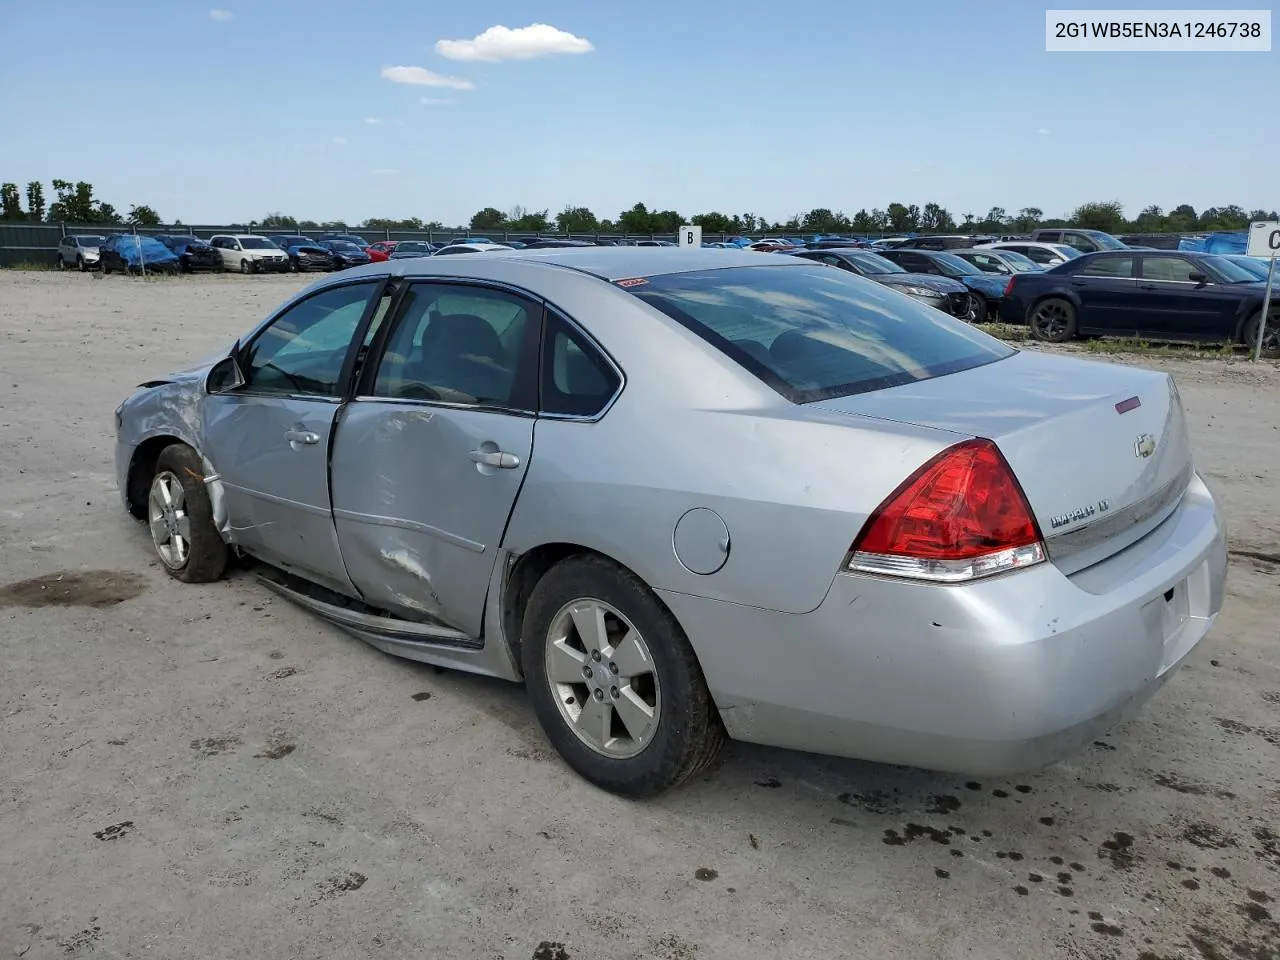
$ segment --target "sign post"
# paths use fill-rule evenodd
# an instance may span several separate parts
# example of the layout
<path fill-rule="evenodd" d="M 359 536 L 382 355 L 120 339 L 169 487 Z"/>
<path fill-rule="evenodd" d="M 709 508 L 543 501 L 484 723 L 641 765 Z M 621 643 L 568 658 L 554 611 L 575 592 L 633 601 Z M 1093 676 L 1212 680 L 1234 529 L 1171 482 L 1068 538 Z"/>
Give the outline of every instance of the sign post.
<path fill-rule="evenodd" d="M 1256 339 L 1253 348 L 1252 360 L 1257 361 L 1260 357 L 1268 316 L 1274 282 L 1277 256 L 1280 256 L 1280 221 L 1257 221 L 1250 225 L 1246 255 L 1253 257 L 1263 257 L 1269 260 L 1268 276 Z"/>
<path fill-rule="evenodd" d="M 701 248 L 702 244 L 702 227 L 697 225 L 682 225 L 679 229 L 678 246 L 682 248 Z"/>

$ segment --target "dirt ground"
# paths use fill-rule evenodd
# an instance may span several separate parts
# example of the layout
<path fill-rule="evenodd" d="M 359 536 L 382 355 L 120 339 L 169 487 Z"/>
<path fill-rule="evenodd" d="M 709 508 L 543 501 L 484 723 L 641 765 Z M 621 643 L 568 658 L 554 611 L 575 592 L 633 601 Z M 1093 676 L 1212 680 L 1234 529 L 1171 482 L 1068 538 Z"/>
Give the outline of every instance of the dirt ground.
<path fill-rule="evenodd" d="M 633 804 L 596 791 L 566 769 L 545 743 L 520 688 L 386 657 L 238 576 L 210 586 L 180 586 L 158 569 L 142 527 L 126 517 L 114 486 L 111 411 L 136 383 L 213 353 L 305 282 L 293 277 L 217 277 L 156 281 L 0 271 L 0 814 L 0 957 L 310 958 L 401 957 L 737 960 L 744 958 L 1262 958 L 1280 955 L 1280 678 L 1276 623 L 1280 541 L 1280 369 L 1270 362 L 1147 360 L 1174 373 L 1189 412 L 1198 465 L 1228 515 L 1232 554 L 1227 604 L 1216 629 L 1140 716 L 1070 762 L 1007 782 L 963 778 L 740 745 L 712 775 L 655 801 Z"/>

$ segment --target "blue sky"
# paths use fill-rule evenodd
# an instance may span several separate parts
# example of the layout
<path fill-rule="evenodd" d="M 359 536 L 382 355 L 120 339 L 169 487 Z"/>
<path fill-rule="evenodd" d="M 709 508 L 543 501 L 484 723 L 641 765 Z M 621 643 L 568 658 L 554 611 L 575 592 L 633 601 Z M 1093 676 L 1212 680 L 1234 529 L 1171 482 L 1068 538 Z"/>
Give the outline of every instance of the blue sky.
<path fill-rule="evenodd" d="M 0 15 L 0 181 L 86 180 L 118 210 L 142 202 L 189 223 L 239 222 L 275 211 L 317 220 L 415 216 L 456 225 L 484 206 L 536 209 L 583 205 L 608 218 L 637 202 L 682 213 L 751 211 L 777 221 L 816 206 L 845 210 L 936 201 L 955 214 L 1035 205 L 1054 217 L 1087 200 L 1119 199 L 1131 217 L 1149 203 L 1277 207 L 1280 135 L 1268 102 L 1280 72 L 1279 53 L 1045 53 L 1044 4 L 1018 0 L 804 0 L 644 0 L 434 2 L 298 0 L 58 0 L 8 1 Z M 435 48 L 439 40 L 472 40 L 496 25 L 519 29 L 540 22 L 588 43 L 591 49 L 515 60 L 450 59 Z M 470 89 L 391 82 L 382 71 L 408 65 L 473 85 Z M 1161 0 L 1161 8 L 1212 6 Z M 1054 8 L 1107 6 L 1057 1 Z M 469 45 L 444 48 L 466 57 Z"/>

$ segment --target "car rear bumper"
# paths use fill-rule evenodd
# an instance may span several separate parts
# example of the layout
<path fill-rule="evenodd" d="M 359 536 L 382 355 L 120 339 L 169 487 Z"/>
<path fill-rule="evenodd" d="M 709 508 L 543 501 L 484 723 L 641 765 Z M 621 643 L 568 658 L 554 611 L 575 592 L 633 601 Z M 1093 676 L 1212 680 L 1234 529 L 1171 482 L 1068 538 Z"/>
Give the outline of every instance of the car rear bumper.
<path fill-rule="evenodd" d="M 730 735 L 738 740 L 953 772 L 999 775 L 1034 769 L 1072 754 L 1141 707 L 1210 630 L 1222 606 L 1226 568 L 1225 535 L 1213 497 L 1196 476 L 1178 508 L 1163 524 L 1119 554 L 1069 578 L 1049 563 L 970 585 L 936 586 L 879 578 L 838 574 L 824 602 L 810 614 L 792 615 L 668 592 L 660 593 L 689 635 Z"/>

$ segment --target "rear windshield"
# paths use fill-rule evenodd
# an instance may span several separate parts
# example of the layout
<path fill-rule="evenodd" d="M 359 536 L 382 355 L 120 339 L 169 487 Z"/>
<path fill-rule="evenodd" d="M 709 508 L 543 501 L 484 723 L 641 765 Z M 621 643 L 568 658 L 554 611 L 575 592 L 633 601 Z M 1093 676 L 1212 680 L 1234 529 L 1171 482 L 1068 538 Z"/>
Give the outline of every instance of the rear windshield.
<path fill-rule="evenodd" d="M 821 264 L 738 267 L 665 275 L 625 282 L 624 289 L 690 329 L 793 402 L 806 403 L 924 380 L 984 365 L 1012 355 L 1014 350 L 964 323 L 875 282 Z"/>

